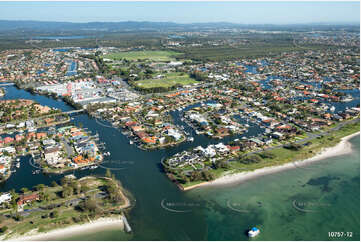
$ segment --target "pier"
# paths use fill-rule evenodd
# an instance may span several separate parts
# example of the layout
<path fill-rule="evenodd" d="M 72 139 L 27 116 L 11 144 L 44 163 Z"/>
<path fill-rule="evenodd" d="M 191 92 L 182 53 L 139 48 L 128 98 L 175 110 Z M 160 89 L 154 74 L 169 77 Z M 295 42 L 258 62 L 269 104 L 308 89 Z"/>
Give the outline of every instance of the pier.
<path fill-rule="evenodd" d="M 122 215 L 122 220 L 124 224 L 124 228 L 126 232 L 130 233 L 132 230 L 128 222 L 126 217 L 124 216 L 126 215 Z"/>

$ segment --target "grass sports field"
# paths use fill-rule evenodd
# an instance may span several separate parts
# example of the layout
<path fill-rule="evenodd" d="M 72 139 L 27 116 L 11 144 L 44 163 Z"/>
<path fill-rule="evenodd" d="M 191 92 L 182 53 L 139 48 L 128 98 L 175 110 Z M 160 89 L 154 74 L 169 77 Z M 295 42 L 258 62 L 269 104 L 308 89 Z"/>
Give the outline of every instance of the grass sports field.
<path fill-rule="evenodd" d="M 136 60 L 140 59 L 142 60 L 149 59 L 155 61 L 169 61 L 174 60 L 174 56 L 182 54 L 177 52 L 169 51 L 131 51 L 129 52 L 124 52 L 112 53 L 104 56 L 104 58 L 116 60 L 125 59 L 123 58 L 130 60 Z"/>
<path fill-rule="evenodd" d="M 177 85 L 175 84 L 179 84 L 183 86 L 195 83 L 197 83 L 197 81 L 191 78 L 188 74 L 174 73 L 165 74 L 165 75 L 166 76 L 160 79 L 147 79 L 134 82 L 136 86 L 141 88 L 148 89 L 146 88 L 165 87 L 171 87 Z"/>

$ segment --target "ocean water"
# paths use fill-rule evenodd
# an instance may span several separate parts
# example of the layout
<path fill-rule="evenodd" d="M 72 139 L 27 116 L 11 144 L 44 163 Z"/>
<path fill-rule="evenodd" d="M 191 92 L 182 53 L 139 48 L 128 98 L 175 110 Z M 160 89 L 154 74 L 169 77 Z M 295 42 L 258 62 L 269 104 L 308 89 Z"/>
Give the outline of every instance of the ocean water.
<path fill-rule="evenodd" d="M 350 140 L 353 146 L 353 152 L 349 154 L 326 159 L 314 164 L 260 177 L 238 184 L 223 186 L 202 188 L 190 192 L 190 196 L 203 201 L 207 204 L 204 214 L 208 229 L 207 240 L 247 240 L 245 231 L 253 226 L 261 228 L 261 235 L 251 240 L 360 240 L 360 234 L 360 135 Z M 337 238 L 329 237 L 329 232 L 344 232 L 344 236 Z"/>

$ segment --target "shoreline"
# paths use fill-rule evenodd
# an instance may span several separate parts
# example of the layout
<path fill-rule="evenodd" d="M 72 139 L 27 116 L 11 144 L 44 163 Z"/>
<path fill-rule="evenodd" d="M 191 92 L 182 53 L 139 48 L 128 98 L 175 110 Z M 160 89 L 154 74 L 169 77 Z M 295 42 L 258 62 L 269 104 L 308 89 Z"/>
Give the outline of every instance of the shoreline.
<path fill-rule="evenodd" d="M 340 142 L 334 146 L 322 149 L 319 153 L 312 157 L 304 160 L 299 160 L 287 163 L 282 165 L 265 167 L 251 171 L 235 173 L 226 175 L 216 179 L 212 181 L 208 181 L 193 185 L 182 189 L 184 191 L 191 190 L 198 187 L 209 186 L 214 186 L 230 184 L 237 183 L 265 175 L 283 171 L 285 170 L 297 168 L 331 157 L 333 157 L 350 153 L 352 150 L 351 143 L 348 141 L 355 136 L 360 135 L 360 131 L 349 135 L 342 138 Z"/>
<path fill-rule="evenodd" d="M 8 241 L 33 241 L 42 240 L 44 241 L 49 240 L 53 240 L 64 237 L 64 235 L 74 236 L 75 235 L 80 235 L 91 231 L 92 233 L 109 229 L 115 228 L 124 230 L 124 223 L 121 216 L 116 217 L 104 218 L 100 218 L 94 221 L 88 222 L 90 223 L 72 225 L 68 227 L 62 228 L 57 229 L 46 232 L 42 232 L 30 231 L 26 234 L 15 237 L 11 237 Z"/>

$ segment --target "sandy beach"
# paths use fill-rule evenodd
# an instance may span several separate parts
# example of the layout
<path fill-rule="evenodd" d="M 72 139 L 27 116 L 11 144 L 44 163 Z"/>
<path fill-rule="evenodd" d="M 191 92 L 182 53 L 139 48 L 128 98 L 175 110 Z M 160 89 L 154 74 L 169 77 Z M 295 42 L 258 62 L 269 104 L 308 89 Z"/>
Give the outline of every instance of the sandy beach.
<path fill-rule="evenodd" d="M 64 237 L 64 235 L 74 236 L 75 235 L 80 235 L 85 233 L 89 233 L 90 230 L 93 233 L 99 231 L 103 231 L 109 229 L 122 229 L 123 231 L 124 225 L 123 221 L 120 215 L 119 217 L 105 218 L 100 218 L 94 221 L 84 224 L 79 224 L 59 229 L 56 229 L 52 231 L 41 233 L 35 231 L 31 231 L 24 235 L 18 237 L 14 237 L 8 240 L 13 241 L 33 241 L 42 240 L 40 241 L 53 240 L 58 239 Z"/>
<path fill-rule="evenodd" d="M 229 184 L 238 183 L 261 176 L 282 171 L 286 170 L 291 169 L 302 167 L 308 164 L 318 161 L 331 157 L 347 154 L 352 151 L 351 143 L 348 141 L 352 138 L 360 134 L 359 132 L 343 137 L 339 143 L 335 146 L 323 149 L 323 150 L 314 156 L 308 159 L 291 162 L 278 166 L 273 166 L 261 168 L 253 171 L 243 172 L 226 175 L 217 179 L 213 181 L 208 182 L 204 182 L 185 188 L 184 191 L 190 190 L 198 187 L 207 186 L 213 186 Z"/>

